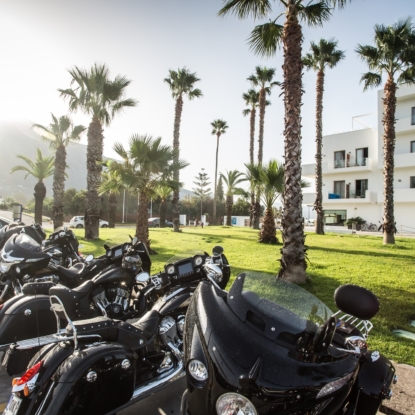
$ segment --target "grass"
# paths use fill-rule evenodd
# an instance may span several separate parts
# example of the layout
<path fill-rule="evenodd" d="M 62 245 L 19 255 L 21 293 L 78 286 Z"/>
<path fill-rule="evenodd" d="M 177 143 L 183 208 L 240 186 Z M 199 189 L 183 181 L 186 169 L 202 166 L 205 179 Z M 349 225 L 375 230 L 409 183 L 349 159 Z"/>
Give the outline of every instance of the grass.
<path fill-rule="evenodd" d="M 323 236 L 310 233 L 306 239 L 309 261 L 307 270 L 308 280 L 304 287 L 324 302 L 333 310 L 337 310 L 333 298 L 334 291 L 340 285 L 348 283 L 360 285 L 373 291 L 380 300 L 381 307 L 379 313 L 372 320 L 374 327 L 369 336 L 370 349 L 378 350 L 394 361 L 415 366 L 415 342 L 398 337 L 390 332 L 394 329 L 402 329 L 415 332 L 415 328 L 409 325 L 409 320 L 415 319 L 415 239 L 398 238 L 395 246 L 384 246 L 380 237 L 328 234 Z M 151 247 L 159 254 L 152 256 L 152 272 L 157 273 L 171 256 L 188 250 L 204 250 L 210 253 L 214 245 L 222 245 L 232 268 L 232 281 L 238 273 L 249 270 L 276 274 L 279 268 L 280 246 L 259 244 L 257 240 L 257 231 L 247 228 L 221 227 L 185 228 L 179 233 L 175 233 L 170 229 L 150 229 Z M 84 253 L 103 254 L 103 242 L 112 235 L 134 234 L 134 229 L 100 229 L 100 240 L 93 242 L 83 241 L 84 230 L 75 231 L 83 246 L 80 250 Z"/>

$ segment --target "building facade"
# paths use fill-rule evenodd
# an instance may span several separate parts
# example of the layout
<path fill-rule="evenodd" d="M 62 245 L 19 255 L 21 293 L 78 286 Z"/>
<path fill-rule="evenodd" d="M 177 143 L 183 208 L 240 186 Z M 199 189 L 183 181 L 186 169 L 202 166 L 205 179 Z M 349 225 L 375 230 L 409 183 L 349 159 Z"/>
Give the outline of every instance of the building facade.
<path fill-rule="evenodd" d="M 383 199 L 383 126 L 382 122 L 383 110 L 383 90 L 379 90 L 377 95 L 378 105 L 378 113 L 377 130 L 369 128 L 331 135 L 323 136 L 323 161 L 322 165 L 323 181 L 323 199 L 324 219 L 326 225 L 343 225 L 344 221 L 350 218 L 359 216 L 368 222 L 378 224 L 382 217 Z M 397 92 L 396 121 L 395 127 L 396 133 L 394 182 L 394 206 L 395 218 L 398 232 L 411 233 L 415 232 L 415 86 L 400 86 Z M 311 178 L 315 178 L 315 164 L 302 165 L 302 176 Z M 303 204 L 312 204 L 315 199 L 315 193 L 303 193 Z"/>

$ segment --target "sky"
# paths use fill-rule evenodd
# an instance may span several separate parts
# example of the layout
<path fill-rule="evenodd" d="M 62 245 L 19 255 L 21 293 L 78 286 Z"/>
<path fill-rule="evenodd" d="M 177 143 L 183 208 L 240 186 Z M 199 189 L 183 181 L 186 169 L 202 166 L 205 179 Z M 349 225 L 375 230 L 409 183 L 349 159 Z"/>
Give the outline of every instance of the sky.
<path fill-rule="evenodd" d="M 0 0 L 0 123 L 18 121 L 48 125 L 51 120 L 50 113 L 60 116 L 68 113 L 67 103 L 60 98 L 57 89 L 70 87 L 69 69 L 74 67 L 89 68 L 94 62 L 107 64 L 112 76 L 124 75 L 132 81 L 125 96 L 138 100 L 138 107 L 125 109 L 104 131 L 105 140 L 104 155 L 114 157 L 113 146 L 115 142 L 127 143 L 132 134 L 160 136 L 166 144 L 173 144 L 174 103 L 168 85 L 163 81 L 169 70 L 186 67 L 201 79 L 195 86 L 202 90 L 203 98 L 184 102 L 180 134 L 181 157 L 191 164 L 180 173 L 185 188 L 191 190 L 196 176 L 203 167 L 214 182 L 216 137 L 212 135 L 211 121 L 221 118 L 230 126 L 220 140 L 219 155 L 219 171 L 244 170 L 244 163 L 249 160 L 249 117 L 243 117 L 242 112 L 246 107 L 241 97 L 251 86 L 247 79 L 258 65 L 276 68 L 275 80 L 282 81 L 282 51 L 278 50 L 276 56 L 268 59 L 260 58 L 249 50 L 247 39 L 254 26 L 267 20 L 239 20 L 232 15 L 220 19 L 217 14 L 223 4 L 221 0 L 70 0 Z M 376 112 L 376 90 L 364 92 L 359 80 L 367 68 L 354 51 L 358 44 L 372 44 L 374 24 L 393 24 L 396 20 L 412 16 L 415 0 L 353 0 L 342 11 L 334 11 L 331 20 L 320 28 L 303 27 L 303 54 L 309 51 L 310 41 L 332 38 L 338 39 L 338 48 L 345 51 L 346 59 L 335 68 L 327 71 L 324 98 L 323 131 L 325 135 L 352 130 L 352 117 Z M 280 92 L 276 87 L 269 98 L 272 104 L 266 109 L 264 143 L 264 163 L 272 157 L 282 161 L 284 109 Z M 304 90 L 302 112 L 302 163 L 314 162 L 315 146 L 315 73 L 305 71 L 303 81 Z M 88 126 L 90 119 L 82 113 L 73 113 L 73 123 Z M 376 127 L 375 115 L 359 119 L 367 125 Z M 274 18 L 282 11 L 277 0 L 269 17 Z M 81 141 L 86 144 L 86 134 Z M 0 137 L 0 143 L 8 137 Z M 356 121 L 353 127 L 360 128 Z"/>

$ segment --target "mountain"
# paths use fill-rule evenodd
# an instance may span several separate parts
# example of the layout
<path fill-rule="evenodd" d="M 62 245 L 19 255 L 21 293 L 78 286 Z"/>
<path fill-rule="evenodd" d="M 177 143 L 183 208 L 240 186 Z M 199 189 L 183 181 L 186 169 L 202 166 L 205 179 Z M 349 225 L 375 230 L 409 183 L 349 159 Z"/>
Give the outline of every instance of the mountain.
<path fill-rule="evenodd" d="M 25 165 L 24 161 L 15 157 L 20 154 L 33 159 L 36 157 L 36 149 L 40 148 L 43 154 L 50 154 L 49 144 L 43 140 L 31 128 L 31 123 L 14 123 L 4 123 L 0 124 L 0 199 L 9 196 L 14 196 L 19 202 L 25 203 L 33 197 L 33 189 L 37 181 L 30 176 L 24 179 L 26 173 L 20 172 L 10 173 L 11 168 L 17 165 Z M 72 143 L 67 148 L 67 172 L 68 176 L 66 180 L 65 188 L 86 189 L 86 145 L 82 144 Z M 47 192 L 47 197 L 52 197 L 52 176 L 45 181 Z M 185 189 L 181 189 L 180 194 L 181 199 L 194 196 L 193 192 L 189 191 Z"/>

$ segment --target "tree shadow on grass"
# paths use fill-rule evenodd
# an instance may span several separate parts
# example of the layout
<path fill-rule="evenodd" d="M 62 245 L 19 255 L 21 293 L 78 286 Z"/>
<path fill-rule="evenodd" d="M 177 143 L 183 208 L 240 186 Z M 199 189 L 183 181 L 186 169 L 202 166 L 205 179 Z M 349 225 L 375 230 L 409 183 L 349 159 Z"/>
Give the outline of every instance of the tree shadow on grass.
<path fill-rule="evenodd" d="M 371 251 L 355 250 L 343 249 L 329 248 L 317 246 L 308 246 L 308 254 L 313 251 L 317 251 L 332 252 L 345 254 L 350 255 L 363 255 L 372 257 L 397 258 L 407 259 L 415 262 L 415 257 L 412 255 L 404 255 L 392 254 L 385 252 L 377 252 Z"/>

